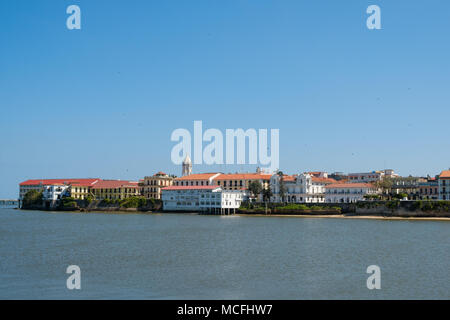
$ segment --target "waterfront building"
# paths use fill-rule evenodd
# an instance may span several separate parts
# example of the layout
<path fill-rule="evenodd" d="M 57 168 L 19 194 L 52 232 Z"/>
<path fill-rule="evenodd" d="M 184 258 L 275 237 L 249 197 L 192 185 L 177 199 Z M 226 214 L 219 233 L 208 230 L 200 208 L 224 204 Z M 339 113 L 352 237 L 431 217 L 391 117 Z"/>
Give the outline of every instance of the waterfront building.
<path fill-rule="evenodd" d="M 213 184 L 221 187 L 225 190 L 231 190 L 248 189 L 250 183 L 255 181 L 259 182 L 264 189 L 268 188 L 270 184 L 271 174 L 263 173 L 259 171 L 255 173 L 245 173 L 223 174 L 223 173 L 219 175 L 213 179 Z"/>
<path fill-rule="evenodd" d="M 214 178 L 218 177 L 221 173 L 201 173 L 197 174 L 192 174 L 184 176 L 177 178 L 174 179 L 174 183 L 172 183 L 176 186 L 206 186 L 213 185 L 213 182 Z"/>
<path fill-rule="evenodd" d="M 377 188 L 373 184 L 367 183 L 335 183 L 335 184 L 326 185 L 325 200 L 328 203 L 352 203 L 365 200 L 364 195 L 373 195 L 378 194 Z"/>
<path fill-rule="evenodd" d="M 54 183 L 56 184 L 51 184 L 43 186 L 43 193 L 42 197 L 43 201 L 47 201 L 54 202 L 59 200 L 65 195 L 69 196 L 70 195 L 69 190 L 69 186 L 64 184 L 58 183 Z"/>
<path fill-rule="evenodd" d="M 178 211 L 201 212 L 206 212 L 220 214 L 230 214 L 235 213 L 235 210 L 240 207 L 241 203 L 248 198 L 247 192 L 244 190 L 225 190 L 219 186 L 205 185 L 201 186 L 173 186 L 162 188 L 163 211 Z"/>
<path fill-rule="evenodd" d="M 161 189 L 165 187 L 173 185 L 174 178 L 160 171 L 152 176 L 147 176 L 140 182 L 142 183 L 141 188 L 141 194 L 148 199 L 161 199 Z"/>
<path fill-rule="evenodd" d="M 439 198 L 439 187 L 438 180 L 435 178 L 430 178 L 425 182 L 423 182 L 419 183 L 419 196 L 421 200 L 438 200 Z"/>
<path fill-rule="evenodd" d="M 347 175 L 342 172 L 335 172 L 333 173 L 328 175 L 328 177 L 333 179 L 337 181 L 347 181 L 348 179 L 348 175 Z"/>
<path fill-rule="evenodd" d="M 93 197 L 94 195 L 92 191 L 92 187 L 101 179 L 98 179 L 94 181 L 72 181 L 69 186 L 69 195 L 73 198 L 78 200 L 82 200 L 87 198 L 89 196 Z"/>
<path fill-rule="evenodd" d="M 85 194 L 86 195 L 89 193 L 89 189 L 96 183 L 100 180 L 97 178 L 90 178 L 86 179 L 37 179 L 27 180 L 19 184 L 19 199 L 22 200 L 26 193 L 31 190 L 35 190 L 39 192 L 44 192 L 44 189 L 48 186 L 60 185 L 61 186 L 68 186 L 70 195 L 75 197 L 78 195 L 84 195 L 78 199 L 83 199 Z"/>
<path fill-rule="evenodd" d="M 390 194 L 398 194 L 403 193 L 408 195 L 408 200 L 416 200 L 420 198 L 420 184 L 428 182 L 426 178 L 408 176 L 410 177 L 395 177 L 391 179 L 392 185 L 390 188 Z"/>
<path fill-rule="evenodd" d="M 272 202 L 305 203 L 321 203 L 325 202 L 325 187 L 330 184 L 337 182 L 333 179 L 329 178 L 326 172 L 307 172 L 296 175 L 283 175 L 283 179 L 277 174 L 272 175 L 270 182 L 270 187 L 273 195 L 271 199 Z M 281 183 L 283 183 L 285 191 L 284 198 L 282 200 L 281 187 Z"/>
<path fill-rule="evenodd" d="M 398 177 L 400 176 L 393 171 L 395 170 L 389 169 L 384 169 L 386 170 L 368 172 L 364 173 L 349 173 L 348 176 L 348 182 L 353 183 L 373 183 L 379 181 L 380 181 L 384 178 L 393 178 Z"/>
<path fill-rule="evenodd" d="M 121 200 L 132 197 L 140 196 L 140 190 L 139 183 L 134 181 L 114 180 L 99 180 L 92 188 L 95 199 L 100 200 L 106 199 L 113 200 Z"/>
<path fill-rule="evenodd" d="M 442 171 L 440 175 L 439 176 L 438 184 L 439 188 L 439 199 L 442 200 L 450 200 L 450 170 L 445 170 L 447 171 Z"/>

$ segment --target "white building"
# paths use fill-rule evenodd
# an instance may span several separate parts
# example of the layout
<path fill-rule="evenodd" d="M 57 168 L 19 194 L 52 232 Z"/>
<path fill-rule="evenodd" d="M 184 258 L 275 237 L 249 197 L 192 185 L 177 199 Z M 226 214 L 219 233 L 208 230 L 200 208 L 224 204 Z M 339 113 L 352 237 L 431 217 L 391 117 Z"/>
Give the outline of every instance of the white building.
<path fill-rule="evenodd" d="M 447 171 L 442 171 L 439 177 L 438 183 L 439 189 L 439 200 L 450 200 L 450 170 L 445 170 Z"/>
<path fill-rule="evenodd" d="M 248 198 L 246 190 L 224 190 L 218 186 L 204 185 L 202 186 L 170 186 L 162 189 L 163 211 L 179 211 L 202 212 L 207 212 L 219 214 L 231 214 L 235 212 L 235 209 L 239 208 L 242 202 Z"/>
<path fill-rule="evenodd" d="M 281 177 L 277 174 L 272 175 L 270 182 L 270 187 L 273 195 L 271 201 L 276 202 L 301 203 L 321 203 L 325 202 L 325 187 L 329 184 L 337 182 L 334 179 L 328 178 L 326 173 L 320 172 L 313 172 L 309 173 L 304 173 L 297 175 L 288 176 L 288 175 L 283 176 L 283 180 L 285 191 L 284 199 L 281 199 L 280 186 L 281 188 Z"/>
<path fill-rule="evenodd" d="M 26 193 L 32 190 L 35 190 L 39 192 L 43 192 L 48 188 L 46 187 L 57 185 L 62 186 L 66 186 L 71 187 L 72 197 L 84 199 L 79 195 L 88 194 L 90 187 L 100 180 L 96 178 L 88 178 L 86 179 L 37 179 L 27 180 L 19 184 L 19 199 L 22 201 Z M 80 189 L 84 189 L 82 193 Z M 47 195 L 50 197 L 50 194 Z"/>
<path fill-rule="evenodd" d="M 42 197 L 44 201 L 56 201 L 61 199 L 64 194 L 69 195 L 69 187 L 68 185 L 60 184 L 55 184 L 53 185 L 45 185 L 43 188 L 43 197 Z"/>
<path fill-rule="evenodd" d="M 384 169 L 386 170 L 379 171 L 375 171 L 363 173 L 349 173 L 348 175 L 348 179 L 350 183 L 371 183 L 382 180 L 385 177 L 394 178 L 399 176 L 398 174 L 394 173 L 394 170 L 390 169 Z"/>
<path fill-rule="evenodd" d="M 331 184 L 326 187 L 325 199 L 327 203 L 349 203 L 366 200 L 364 198 L 365 195 L 373 195 L 379 193 L 374 185 L 367 183 L 337 183 L 335 184 Z"/>

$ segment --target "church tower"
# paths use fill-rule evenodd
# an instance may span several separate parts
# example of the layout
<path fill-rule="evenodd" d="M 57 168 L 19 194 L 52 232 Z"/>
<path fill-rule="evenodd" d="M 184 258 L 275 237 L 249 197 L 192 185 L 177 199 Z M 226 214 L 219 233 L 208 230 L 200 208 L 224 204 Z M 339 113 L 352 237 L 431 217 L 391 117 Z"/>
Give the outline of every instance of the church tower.
<path fill-rule="evenodd" d="M 182 176 L 192 175 L 192 163 L 190 158 L 188 154 L 182 164 Z"/>

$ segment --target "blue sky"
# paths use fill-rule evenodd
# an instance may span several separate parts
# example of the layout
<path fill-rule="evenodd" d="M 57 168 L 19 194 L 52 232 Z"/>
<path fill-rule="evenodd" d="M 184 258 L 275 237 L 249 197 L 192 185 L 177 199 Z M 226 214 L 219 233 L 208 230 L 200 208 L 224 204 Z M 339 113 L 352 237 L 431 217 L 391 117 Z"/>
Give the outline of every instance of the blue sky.
<path fill-rule="evenodd" d="M 160 170 L 180 175 L 180 168 L 170 162 L 170 152 L 175 143 L 169 140 L 175 128 L 186 128 L 193 132 L 193 120 L 202 120 L 204 129 L 257 128 L 280 128 L 280 167 L 285 172 L 294 173 L 310 170 L 355 172 L 391 168 L 403 175 L 433 175 L 450 166 L 449 130 L 450 102 L 450 40 L 450 1 L 356 1 L 265 1 L 202 0 L 190 1 L 53 1 L 4 0 L 0 2 L 0 198 L 17 197 L 19 182 L 31 178 L 93 177 L 127 179 L 137 179 Z M 382 30 L 367 30 L 366 25 L 366 9 L 371 3 L 381 6 Z M 82 15 L 82 30 L 66 29 L 66 8 L 72 4 L 80 5 Z M 255 166 L 195 166 L 194 171 L 253 171 Z"/>

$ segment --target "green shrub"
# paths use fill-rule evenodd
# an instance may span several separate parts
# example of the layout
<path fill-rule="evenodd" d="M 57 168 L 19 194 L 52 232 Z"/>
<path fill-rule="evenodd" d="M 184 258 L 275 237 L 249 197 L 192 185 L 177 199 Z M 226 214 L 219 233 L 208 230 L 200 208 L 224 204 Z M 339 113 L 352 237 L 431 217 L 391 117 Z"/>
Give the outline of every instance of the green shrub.
<path fill-rule="evenodd" d="M 147 206 L 147 199 L 144 197 L 132 197 L 121 200 L 119 203 L 121 207 L 130 208 L 139 208 Z"/>
<path fill-rule="evenodd" d="M 30 190 L 24 195 L 23 202 L 23 206 L 24 208 L 35 205 L 41 205 L 43 200 L 43 193 L 36 190 Z"/>

